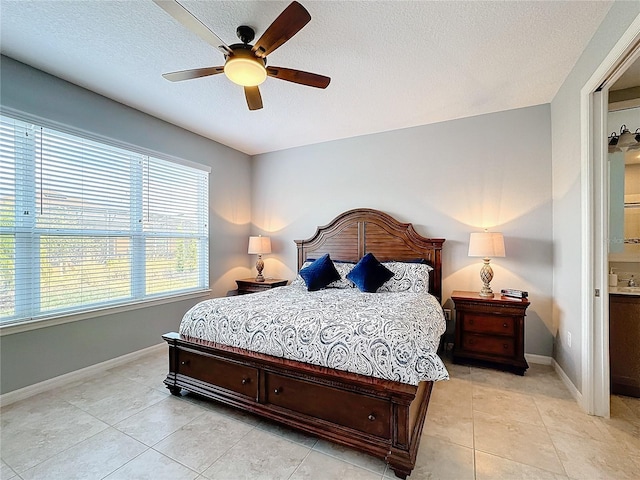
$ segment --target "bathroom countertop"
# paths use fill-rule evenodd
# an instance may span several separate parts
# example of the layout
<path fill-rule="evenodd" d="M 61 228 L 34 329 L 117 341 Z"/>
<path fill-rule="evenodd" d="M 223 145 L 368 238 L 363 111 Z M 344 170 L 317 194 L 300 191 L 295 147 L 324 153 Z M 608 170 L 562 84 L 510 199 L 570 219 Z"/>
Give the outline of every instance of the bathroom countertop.
<path fill-rule="evenodd" d="M 609 287 L 609 293 L 612 294 L 623 295 L 640 296 L 640 287 L 629 287 L 622 285 L 624 286 Z"/>

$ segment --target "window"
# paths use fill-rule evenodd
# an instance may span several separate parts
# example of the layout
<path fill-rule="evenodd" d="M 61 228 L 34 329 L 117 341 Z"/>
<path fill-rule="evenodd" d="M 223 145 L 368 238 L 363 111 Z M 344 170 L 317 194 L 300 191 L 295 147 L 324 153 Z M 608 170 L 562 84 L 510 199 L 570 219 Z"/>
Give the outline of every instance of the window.
<path fill-rule="evenodd" d="M 0 325 L 202 290 L 208 288 L 208 172 L 3 116 L 0 116 Z"/>

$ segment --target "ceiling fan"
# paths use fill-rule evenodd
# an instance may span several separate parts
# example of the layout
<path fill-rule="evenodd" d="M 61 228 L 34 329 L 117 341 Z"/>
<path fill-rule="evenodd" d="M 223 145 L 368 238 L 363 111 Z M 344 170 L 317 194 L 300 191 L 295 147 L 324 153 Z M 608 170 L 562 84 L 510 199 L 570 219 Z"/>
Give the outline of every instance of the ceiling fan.
<path fill-rule="evenodd" d="M 298 70 L 267 65 L 267 56 L 291 38 L 311 20 L 310 14 L 300 3 L 293 1 L 273 22 L 254 45 L 249 44 L 255 37 L 255 32 L 251 27 L 244 25 L 238 27 L 236 33 L 242 42 L 228 46 L 212 31 L 193 15 L 176 0 L 152 0 L 181 24 L 223 53 L 226 59 L 224 66 L 216 66 L 165 73 L 163 77 L 173 82 L 199 78 L 224 73 L 231 81 L 244 87 L 245 96 L 249 110 L 257 110 L 263 108 L 262 100 L 258 85 L 265 81 L 267 76 L 295 83 L 323 89 L 329 85 L 331 79 L 325 76 Z"/>

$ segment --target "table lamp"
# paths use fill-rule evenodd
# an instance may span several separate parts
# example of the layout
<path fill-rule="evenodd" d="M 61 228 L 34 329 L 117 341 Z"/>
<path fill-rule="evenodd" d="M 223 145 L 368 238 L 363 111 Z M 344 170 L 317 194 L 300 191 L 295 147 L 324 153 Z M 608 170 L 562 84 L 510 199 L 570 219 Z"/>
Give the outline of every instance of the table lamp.
<path fill-rule="evenodd" d="M 271 244 L 270 237 L 256 236 L 250 236 L 249 241 L 248 250 L 248 254 L 257 254 L 258 258 L 256 264 L 256 269 L 258 273 L 255 280 L 258 282 L 264 282 L 265 280 L 262 274 L 264 267 L 264 263 L 262 259 L 262 255 L 271 253 Z"/>
<path fill-rule="evenodd" d="M 470 234 L 468 256 L 475 257 L 483 257 L 484 263 L 480 272 L 480 276 L 483 283 L 483 287 L 479 294 L 482 297 L 493 298 L 494 294 L 491 289 L 490 284 L 493 277 L 493 272 L 490 263 L 490 257 L 505 257 L 505 250 L 504 241 L 502 233 L 486 232 L 476 232 Z"/>

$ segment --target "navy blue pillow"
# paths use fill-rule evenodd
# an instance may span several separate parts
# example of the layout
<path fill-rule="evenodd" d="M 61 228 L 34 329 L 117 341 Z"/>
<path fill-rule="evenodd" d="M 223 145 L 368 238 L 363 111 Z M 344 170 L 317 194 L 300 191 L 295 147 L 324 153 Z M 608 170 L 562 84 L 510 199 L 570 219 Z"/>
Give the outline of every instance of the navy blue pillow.
<path fill-rule="evenodd" d="M 385 282 L 393 277 L 393 272 L 380 263 L 372 253 L 367 253 L 356 265 L 346 277 L 350 280 L 362 291 L 372 293 L 376 292 Z"/>
<path fill-rule="evenodd" d="M 331 283 L 340 279 L 340 274 L 339 274 L 330 258 L 329 254 L 325 254 L 310 265 L 300 270 L 299 273 L 305 282 L 308 291 L 316 291 L 324 288 Z"/>

